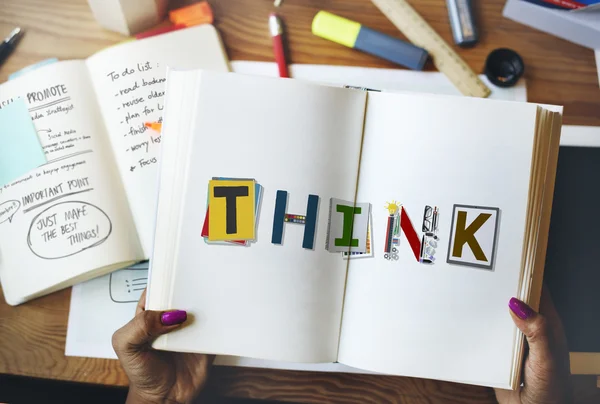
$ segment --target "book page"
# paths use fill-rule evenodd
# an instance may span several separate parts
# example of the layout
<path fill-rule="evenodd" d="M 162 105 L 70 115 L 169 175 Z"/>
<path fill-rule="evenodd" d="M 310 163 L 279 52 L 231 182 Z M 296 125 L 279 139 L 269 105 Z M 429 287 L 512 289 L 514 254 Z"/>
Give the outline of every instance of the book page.
<path fill-rule="evenodd" d="M 495 386 L 509 386 L 516 329 L 508 312 L 507 301 L 518 293 L 521 270 L 531 165 L 536 119 L 536 105 L 464 98 L 371 93 L 369 97 L 357 201 L 373 203 L 373 233 L 374 257 L 352 260 L 349 266 L 339 361 L 347 365 L 390 374 L 458 381 Z"/>
<path fill-rule="evenodd" d="M 204 25 L 111 47 L 89 58 L 87 64 L 93 81 L 119 170 L 125 189 L 145 255 L 150 257 L 154 226 L 156 191 L 161 134 L 144 126 L 144 122 L 161 122 L 165 107 L 163 101 L 167 68 L 171 66 L 179 68 L 201 68 L 220 71 L 228 71 L 227 61 L 216 30 L 210 25 Z"/>
<path fill-rule="evenodd" d="M 171 72 L 167 97 L 174 102 L 166 117 L 164 155 L 162 174 L 170 172 L 172 168 L 185 167 L 185 187 L 183 194 L 171 195 L 168 191 L 179 175 L 162 177 L 157 220 L 157 236 L 150 274 L 148 307 L 153 310 L 176 308 L 187 310 L 194 317 L 188 326 L 156 341 L 155 346 L 162 349 L 214 353 L 293 362 L 332 362 L 336 360 L 347 264 L 339 254 L 326 251 L 329 200 L 333 197 L 353 202 L 356 186 L 366 92 L 317 86 L 296 81 L 206 72 Z M 214 244 L 200 236 L 206 219 L 209 181 L 215 177 L 253 179 L 262 187 L 255 241 L 248 246 Z M 171 157 L 170 139 L 177 142 L 176 134 L 181 139 L 191 138 L 191 144 L 181 145 L 188 157 Z M 163 199 L 182 201 L 181 214 L 169 208 L 163 211 Z M 172 242 L 176 261 L 162 263 L 162 257 Z M 188 131 L 176 129 L 189 121 L 194 126 Z M 278 214 L 280 206 L 289 215 L 285 220 Z M 316 226 L 308 228 L 313 217 Z M 318 202 L 311 209 L 312 198 Z M 307 247 L 307 237 L 313 244 Z"/>
<path fill-rule="evenodd" d="M 37 70 L 0 86 L 0 103 L 4 105 L 20 97 L 26 102 L 48 161 L 44 165 L 0 189 L 0 274 L 7 303 L 17 304 L 57 285 L 67 286 L 64 282 L 100 268 L 141 259 L 142 255 L 120 179 L 118 175 L 85 63 L 80 61 L 57 63 Z"/>

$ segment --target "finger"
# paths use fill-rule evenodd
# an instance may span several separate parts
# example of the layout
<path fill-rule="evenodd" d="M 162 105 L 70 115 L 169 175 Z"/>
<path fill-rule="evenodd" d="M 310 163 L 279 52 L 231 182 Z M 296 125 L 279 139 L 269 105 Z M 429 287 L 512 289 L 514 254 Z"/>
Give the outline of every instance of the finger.
<path fill-rule="evenodd" d="M 535 365 L 540 365 L 552 363 L 552 355 L 550 347 L 550 328 L 546 319 L 543 315 L 537 313 L 529 306 L 525 303 L 515 298 L 511 298 L 509 302 L 510 311 L 514 322 L 518 328 L 522 331 L 526 338 L 529 346 L 529 359 Z"/>
<path fill-rule="evenodd" d="M 136 315 L 145 310 L 147 287 L 143 292 L 137 304 L 136 309 Z"/>
<path fill-rule="evenodd" d="M 117 354 L 139 350 L 140 347 L 147 346 L 159 336 L 177 329 L 181 324 L 187 320 L 187 312 L 179 310 L 161 312 L 148 310 L 139 313 L 128 323 L 113 335 L 113 346 Z"/>

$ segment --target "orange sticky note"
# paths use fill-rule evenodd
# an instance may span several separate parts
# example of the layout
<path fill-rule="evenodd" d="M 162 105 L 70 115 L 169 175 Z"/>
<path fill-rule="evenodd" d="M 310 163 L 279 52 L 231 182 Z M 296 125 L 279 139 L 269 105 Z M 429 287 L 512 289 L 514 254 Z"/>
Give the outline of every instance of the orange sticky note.
<path fill-rule="evenodd" d="M 153 122 L 146 122 L 144 125 L 148 128 L 158 132 L 161 132 L 162 128 L 162 124 L 161 123 Z"/>
<path fill-rule="evenodd" d="M 169 17 L 172 23 L 176 24 L 180 24 L 188 26 L 198 25 L 207 23 L 212 25 L 214 18 L 212 10 L 208 2 L 204 1 L 189 6 L 174 10 L 169 13 Z"/>

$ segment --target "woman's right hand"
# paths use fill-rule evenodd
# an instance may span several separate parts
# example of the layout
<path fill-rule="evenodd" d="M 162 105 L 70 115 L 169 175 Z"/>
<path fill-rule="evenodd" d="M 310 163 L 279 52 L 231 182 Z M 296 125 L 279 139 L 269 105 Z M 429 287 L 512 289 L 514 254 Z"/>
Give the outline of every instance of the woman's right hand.
<path fill-rule="evenodd" d="M 495 389 L 497 399 L 500 404 L 570 404 L 573 400 L 570 379 L 570 370 L 569 353 L 562 324 L 551 300 L 547 289 L 543 289 L 540 307 L 540 314 L 521 301 L 513 298 L 509 302 L 510 313 L 516 325 L 526 337 L 529 350 L 524 363 L 523 378 L 523 386 L 514 391 L 508 390 Z"/>

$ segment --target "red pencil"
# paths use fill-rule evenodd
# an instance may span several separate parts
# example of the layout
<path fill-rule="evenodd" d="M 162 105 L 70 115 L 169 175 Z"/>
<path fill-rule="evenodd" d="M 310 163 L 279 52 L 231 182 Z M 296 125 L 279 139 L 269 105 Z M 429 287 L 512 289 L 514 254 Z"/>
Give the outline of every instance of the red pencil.
<path fill-rule="evenodd" d="M 278 66 L 279 72 L 280 77 L 284 78 L 288 78 L 289 74 L 285 54 L 283 36 L 283 29 L 281 20 L 279 16 L 275 13 L 271 13 L 269 17 L 269 23 L 270 31 L 273 41 L 274 52 L 276 61 Z"/>
<path fill-rule="evenodd" d="M 573 0 L 542 0 L 545 2 L 551 4 L 557 5 L 564 8 L 573 9 L 577 9 L 581 8 L 586 7 L 586 5 Z"/>

